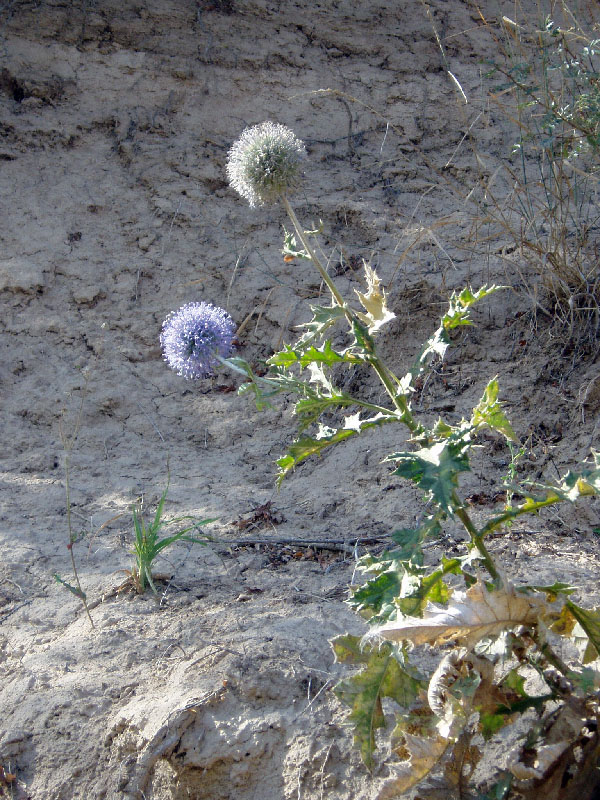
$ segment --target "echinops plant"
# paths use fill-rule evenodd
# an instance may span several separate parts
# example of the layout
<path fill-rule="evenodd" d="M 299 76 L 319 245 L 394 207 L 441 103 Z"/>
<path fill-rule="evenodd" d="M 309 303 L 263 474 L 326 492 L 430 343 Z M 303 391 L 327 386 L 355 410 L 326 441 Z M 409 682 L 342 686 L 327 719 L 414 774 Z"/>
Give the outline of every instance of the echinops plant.
<path fill-rule="evenodd" d="M 458 329 L 471 324 L 471 307 L 499 289 L 495 286 L 453 292 L 439 326 L 424 345 L 412 366 L 399 377 L 378 354 L 378 335 L 394 316 L 375 270 L 365 262 L 365 288 L 352 303 L 344 298 L 317 256 L 310 240 L 317 233 L 305 231 L 288 199 L 298 185 L 304 148 L 293 133 L 279 124 L 267 123 L 246 130 L 230 151 L 227 169 L 231 184 L 252 206 L 280 202 L 288 213 L 295 233 L 285 232 L 283 253 L 311 263 L 330 290 L 331 303 L 311 306 L 312 315 L 294 344 L 286 344 L 267 361 L 268 372 L 260 377 L 241 356 L 225 358 L 217 336 L 203 350 L 203 370 L 183 370 L 177 359 L 166 358 L 170 365 L 187 377 L 199 377 L 208 365 L 221 361 L 246 377 L 239 393 L 252 393 L 259 409 L 268 407 L 279 392 L 294 395 L 299 434 L 278 461 L 278 483 L 309 458 L 379 425 L 402 424 L 409 440 L 387 456 L 395 475 L 413 483 L 427 502 L 416 526 L 390 533 L 390 546 L 382 554 L 364 556 L 358 565 L 365 582 L 352 588 L 348 602 L 370 625 L 366 637 L 344 635 L 332 640 L 337 660 L 360 671 L 340 683 L 335 692 L 348 707 L 355 740 L 367 769 L 374 770 L 378 731 L 392 724 L 391 749 L 396 760 L 377 795 L 380 800 L 399 797 L 435 773 L 444 783 L 431 794 L 421 787 L 419 797 L 546 798 L 557 800 L 581 799 L 598 780 L 596 765 L 599 758 L 600 610 L 586 610 L 572 601 L 573 588 L 557 580 L 551 585 L 517 585 L 489 548 L 489 539 L 521 516 L 538 513 L 542 508 L 600 494 L 600 458 L 594 454 L 592 464 L 551 483 L 526 483 L 507 487 L 505 507 L 476 522 L 461 489 L 461 477 L 470 470 L 470 456 L 482 432 L 491 431 L 508 445 L 518 439 L 500 404 L 498 380 L 489 380 L 471 414 L 459 421 L 440 418 L 431 426 L 415 416 L 410 397 L 436 361 L 442 360 Z M 503 767 L 485 787 L 477 783 L 474 772 L 492 736 L 522 715 L 524 724 Z M 380 403 L 351 393 L 337 383 L 341 367 L 371 367 L 388 398 Z M 426 539 L 441 542 L 445 524 L 460 524 L 467 536 L 463 548 L 428 564 L 424 550 Z M 423 666 L 422 647 L 434 648 L 438 661 L 428 670 Z M 573 657 L 565 658 L 560 639 L 570 640 Z M 344 338 L 335 335 L 338 327 L 347 330 Z M 536 690 L 530 687 L 531 676 L 537 676 Z"/>

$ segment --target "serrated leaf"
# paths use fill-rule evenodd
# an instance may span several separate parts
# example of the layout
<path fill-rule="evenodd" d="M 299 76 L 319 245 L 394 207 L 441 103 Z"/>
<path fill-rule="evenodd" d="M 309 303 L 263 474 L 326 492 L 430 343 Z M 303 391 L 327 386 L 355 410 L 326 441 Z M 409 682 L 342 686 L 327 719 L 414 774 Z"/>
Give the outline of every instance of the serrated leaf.
<path fill-rule="evenodd" d="M 398 422 L 398 414 L 391 413 L 380 413 L 361 421 L 358 414 L 347 416 L 344 427 L 337 430 L 321 425 L 317 437 L 301 437 L 290 445 L 286 454 L 277 460 L 279 471 L 276 484 L 280 485 L 283 479 L 300 463 L 312 455 L 320 455 L 324 449 L 372 427 L 376 427 L 391 422 Z M 306 414 L 308 406 L 303 406 L 302 415 Z M 319 407 L 319 400 L 314 399 L 315 408 Z M 345 402 L 342 396 L 341 402 Z M 336 398 L 330 398 L 333 402 Z"/>
<path fill-rule="evenodd" d="M 398 468 L 392 473 L 410 479 L 429 495 L 446 514 L 453 515 L 455 508 L 455 491 L 458 484 L 458 474 L 470 470 L 468 457 L 466 453 L 467 443 L 463 440 L 456 441 L 444 440 L 433 445 L 413 452 L 398 452 L 390 455 L 383 460 L 396 462 Z"/>
<path fill-rule="evenodd" d="M 446 439 L 453 435 L 456 435 L 457 431 L 457 428 L 448 424 L 440 418 L 439 418 L 433 427 L 431 431 L 433 437 L 437 440 L 442 439 Z"/>
<path fill-rule="evenodd" d="M 387 570 L 368 580 L 349 597 L 348 603 L 356 612 L 372 622 L 382 623 L 388 619 L 391 614 L 395 614 L 396 610 L 395 600 L 400 593 L 401 581 L 405 570 L 395 561 Z"/>
<path fill-rule="evenodd" d="M 447 331 L 461 325 L 472 325 L 467 313 L 475 303 L 488 296 L 505 287 L 495 286 L 488 287 L 484 285 L 475 293 L 468 286 L 459 293 L 453 292 L 450 298 L 449 305 L 449 309 L 442 319 L 442 325 Z"/>
<path fill-rule="evenodd" d="M 301 324 L 297 327 L 306 328 L 306 332 L 296 342 L 295 349 L 301 349 L 307 344 L 313 341 L 317 338 L 322 337 L 326 330 L 342 318 L 345 318 L 345 311 L 338 305 L 329 307 L 315 306 L 310 305 L 313 314 L 313 318 L 310 322 Z"/>
<path fill-rule="evenodd" d="M 365 360 L 359 356 L 348 353 L 339 353 L 333 349 L 330 341 L 325 341 L 323 348 L 316 348 L 312 346 L 303 351 L 299 359 L 301 366 L 304 367 L 311 363 L 315 363 L 324 364 L 328 366 L 338 363 L 361 363 Z"/>
<path fill-rule="evenodd" d="M 270 366 L 276 366 L 288 369 L 293 365 L 299 361 L 299 356 L 298 352 L 288 345 L 284 345 L 283 349 L 275 353 L 268 359 L 267 364 Z"/>
<path fill-rule="evenodd" d="M 309 254 L 303 249 L 299 249 L 295 235 L 287 231 L 284 226 L 284 243 L 282 251 L 283 255 L 287 255 L 296 258 L 310 259 Z"/>
<path fill-rule="evenodd" d="M 398 610 L 405 616 L 420 616 L 428 603 L 446 603 L 450 597 L 450 591 L 442 578 L 447 574 L 458 574 L 461 570 L 461 563 L 459 559 L 443 559 L 442 567 L 429 574 L 420 575 L 415 572 L 405 574 L 402 581 L 400 595 L 396 602 Z"/>
<path fill-rule="evenodd" d="M 369 660 L 371 652 L 371 648 L 364 648 L 362 644 L 362 637 L 357 636 L 350 634 L 344 634 L 334 638 L 330 643 L 334 652 L 337 663 L 349 663 L 354 665 L 361 664 L 367 664 Z"/>
<path fill-rule="evenodd" d="M 223 363 L 246 378 L 247 382 L 242 384 L 237 391 L 239 396 L 250 393 L 254 394 L 255 403 L 258 410 L 262 410 L 273 407 L 269 400 L 285 389 L 275 381 L 259 377 L 255 375 L 249 363 L 240 357 L 231 357 L 228 359 L 223 359 Z"/>
<path fill-rule="evenodd" d="M 361 303 L 365 309 L 366 313 L 358 312 L 358 316 L 367 327 L 370 334 L 372 334 L 379 330 L 383 325 L 395 318 L 396 315 L 387 308 L 386 301 L 385 291 L 380 288 L 381 282 L 373 268 L 365 261 L 364 263 L 367 292 L 364 294 L 356 290 L 355 291 Z"/>
<path fill-rule="evenodd" d="M 313 423 L 317 421 L 324 411 L 335 408 L 345 408 L 354 404 L 354 399 L 344 393 L 334 392 L 327 394 L 312 394 L 299 400 L 294 407 L 294 413 L 299 419 L 299 426 L 301 431 Z"/>
<path fill-rule="evenodd" d="M 358 653 L 355 638 L 337 637 L 333 642 L 334 652 L 339 653 L 344 663 L 358 663 L 364 667 L 359 673 L 339 683 L 334 690 L 340 701 L 351 707 L 352 711 L 347 720 L 353 724 L 355 744 L 359 747 L 363 761 L 369 770 L 373 769 L 374 763 L 373 754 L 375 750 L 375 731 L 385 726 L 385 720 L 382 707 L 382 698 L 388 697 L 405 707 L 410 705 L 417 696 L 421 683 L 405 671 L 395 655 L 394 648 L 389 644 L 375 648 L 368 646 Z"/>
<path fill-rule="evenodd" d="M 425 738 L 417 737 L 405 732 L 403 746 L 400 752 L 406 756 L 402 764 L 390 764 L 390 771 L 395 773 L 395 777 L 384 784 L 377 796 L 377 800 L 394 800 L 416 785 L 436 767 L 446 752 L 451 742 L 439 736 Z"/>
<path fill-rule="evenodd" d="M 288 369 L 295 364 L 299 364 L 302 368 L 306 368 L 309 364 L 314 363 L 329 366 L 339 363 L 351 363 L 356 364 L 365 361 L 359 355 L 335 351 L 331 343 L 328 339 L 324 344 L 322 348 L 318 348 L 312 345 L 305 349 L 285 345 L 283 349 L 275 354 L 266 361 L 269 366 L 278 366 Z"/>
<path fill-rule="evenodd" d="M 394 641 L 408 640 L 417 645 L 428 643 L 439 644 L 454 641 L 471 648 L 482 638 L 496 636 L 502 632 L 523 625 L 535 624 L 544 612 L 549 611 L 547 604 L 540 598 L 517 594 L 512 588 L 489 592 L 482 580 L 478 580 L 467 592 L 454 592 L 451 605 L 444 607 L 428 606 L 422 618 L 406 616 L 374 629 L 369 636 L 379 636 Z"/>
<path fill-rule="evenodd" d="M 425 540 L 431 537 L 439 536 L 441 532 L 440 520 L 443 518 L 443 514 L 436 514 L 425 518 L 422 525 L 417 528 L 411 529 L 401 529 L 391 534 L 391 538 L 399 546 L 392 551 L 394 557 L 400 560 L 412 560 L 416 563 L 422 563 L 422 545 Z"/>
<path fill-rule="evenodd" d="M 279 467 L 277 482 L 278 486 L 285 476 L 300 463 L 310 456 L 315 455 L 320 455 L 322 451 L 328 447 L 354 435 L 355 431 L 341 429 L 330 433 L 325 433 L 319 438 L 307 437 L 303 437 L 297 440 L 289 446 L 287 453 L 276 462 Z M 332 429 L 327 429 L 323 428 L 324 432 Z"/>
<path fill-rule="evenodd" d="M 548 602 L 555 602 L 560 595 L 564 595 L 566 596 L 575 592 L 577 589 L 569 584 L 558 581 L 555 581 L 555 583 L 551 585 L 527 585 L 517 587 L 517 591 L 533 591 L 545 594 Z"/>
<path fill-rule="evenodd" d="M 597 453 L 593 453 L 595 464 L 594 469 L 581 471 L 577 473 L 569 471 L 558 484 L 536 483 L 532 485 L 541 492 L 545 492 L 543 496 L 534 497 L 533 494 L 526 497 L 520 505 L 507 507 L 503 513 L 490 519 L 480 531 L 481 536 L 484 537 L 505 524 L 526 513 L 535 513 L 545 507 L 564 501 L 574 502 L 580 497 L 585 497 L 600 494 L 600 466 Z M 520 487 L 520 492 L 524 492 L 524 487 Z"/>
<path fill-rule="evenodd" d="M 375 354 L 375 343 L 371 335 L 367 326 L 363 324 L 358 317 L 354 317 L 352 321 L 352 329 L 355 339 L 355 346 L 364 353 L 365 356 L 369 356 Z"/>
<path fill-rule="evenodd" d="M 497 380 L 493 379 L 488 384 L 478 405 L 474 408 L 471 423 L 474 428 L 478 428 L 486 426 L 500 433 L 508 440 L 513 441 L 517 441 L 516 435 L 509 421 L 505 415 L 498 401 L 498 395 L 499 389 Z"/>
<path fill-rule="evenodd" d="M 494 286 L 484 287 L 474 293 L 468 288 L 459 293 L 454 292 L 450 298 L 448 311 L 442 318 L 440 326 L 426 342 L 408 376 L 411 382 L 425 371 L 428 363 L 433 356 L 443 359 L 451 341 L 449 331 L 459 326 L 472 324 L 469 318 L 469 312 L 472 305 L 487 296 L 504 287 Z"/>

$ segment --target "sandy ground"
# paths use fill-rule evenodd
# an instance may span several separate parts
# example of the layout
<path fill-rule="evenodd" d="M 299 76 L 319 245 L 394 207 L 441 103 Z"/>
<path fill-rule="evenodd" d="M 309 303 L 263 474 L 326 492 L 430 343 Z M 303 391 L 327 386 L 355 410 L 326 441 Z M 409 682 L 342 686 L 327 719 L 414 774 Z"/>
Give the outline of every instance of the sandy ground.
<path fill-rule="evenodd" d="M 479 59 L 489 44 L 467 2 L 435 0 L 426 9 L 414 0 L 317 3 L 261 0 L 12 2 L 0 5 L 1 385 L 4 444 L 0 466 L 0 764 L 17 775 L 12 796 L 37 800 L 144 798 L 155 800 L 368 800 L 386 767 L 372 779 L 361 765 L 332 687 L 343 672 L 334 662 L 328 640 L 345 630 L 360 633 L 364 627 L 343 603 L 354 569 L 353 544 L 411 524 L 421 509 L 418 493 L 396 481 L 381 460 L 390 450 L 390 430 L 377 431 L 303 465 L 275 492 L 275 461 L 295 433 L 289 400 L 263 414 L 231 391 L 239 382 L 230 373 L 187 384 L 162 362 L 158 338 L 164 316 L 187 301 L 204 300 L 225 307 L 240 327 L 238 353 L 256 365 L 293 334 L 322 288 L 309 269 L 281 259 L 282 211 L 249 209 L 225 184 L 224 166 L 228 149 L 246 125 L 270 119 L 289 125 L 308 145 L 307 181 L 295 204 L 307 227 L 324 220 L 323 249 L 343 291 L 361 288 L 360 259 L 369 258 L 385 282 L 397 319 L 382 332 L 381 350 L 402 371 L 434 328 L 450 290 L 468 283 L 514 283 L 501 237 L 479 248 L 465 197 L 478 174 L 465 134 L 469 125 L 490 165 L 510 147 L 510 136 L 486 105 Z M 426 418 L 466 415 L 494 374 L 520 437 L 531 436 L 533 477 L 582 462 L 597 441 L 596 363 L 556 360 L 543 325 L 532 327 L 527 296 L 507 290 L 489 301 L 417 401 Z M 572 581 L 586 602 L 597 589 L 599 508 L 591 504 L 534 519 L 492 543 L 516 578 Z M 221 542 L 208 547 L 177 544 L 158 564 L 160 596 L 111 593 L 131 566 L 131 503 L 140 496 L 152 511 L 166 484 L 171 470 L 167 514 L 218 518 L 207 530 Z M 53 579 L 55 572 L 72 583 L 66 513 L 64 444 L 75 431 L 80 406 L 81 423 L 71 456 L 72 523 L 86 535 L 73 550 L 92 610 L 93 630 L 78 600 Z M 488 441 L 465 482 L 466 492 L 484 496 L 506 472 L 508 458 Z M 432 19 L 470 103 L 461 106 L 446 72 L 431 28 Z M 353 379 L 373 393 L 368 375 Z M 488 4 L 508 13 L 510 2 Z"/>

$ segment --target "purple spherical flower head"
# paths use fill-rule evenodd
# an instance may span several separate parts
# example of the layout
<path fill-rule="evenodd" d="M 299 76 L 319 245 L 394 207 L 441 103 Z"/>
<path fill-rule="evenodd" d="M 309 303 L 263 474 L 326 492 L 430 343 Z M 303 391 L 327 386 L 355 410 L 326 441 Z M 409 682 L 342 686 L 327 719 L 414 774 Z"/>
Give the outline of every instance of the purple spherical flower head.
<path fill-rule="evenodd" d="M 204 302 L 193 302 L 183 306 L 177 311 L 170 314 L 164 322 L 160 338 L 165 361 L 180 375 L 188 379 L 198 379 L 210 375 L 219 362 L 217 356 L 226 358 L 231 352 L 235 326 L 229 314 L 223 309 Z"/>

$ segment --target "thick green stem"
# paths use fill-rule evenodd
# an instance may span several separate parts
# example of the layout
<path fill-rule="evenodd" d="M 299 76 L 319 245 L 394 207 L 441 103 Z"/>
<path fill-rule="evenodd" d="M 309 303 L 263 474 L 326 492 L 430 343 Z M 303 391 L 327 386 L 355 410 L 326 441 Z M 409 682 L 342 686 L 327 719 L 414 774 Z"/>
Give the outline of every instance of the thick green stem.
<path fill-rule="evenodd" d="M 533 638 L 538 646 L 541 653 L 548 663 L 560 671 L 565 676 L 569 675 L 570 670 L 563 660 L 556 654 L 551 646 L 548 642 L 539 642 L 539 634 L 537 630 L 536 631 Z"/>
<path fill-rule="evenodd" d="M 402 413 L 402 420 L 413 434 L 417 434 L 421 432 L 421 426 L 414 420 L 407 401 L 405 395 L 396 391 L 393 380 L 389 374 L 385 366 L 376 355 L 371 355 L 368 360 L 384 386 L 395 406 Z"/>
<path fill-rule="evenodd" d="M 457 494 L 454 493 L 455 508 L 454 512 L 460 520 L 469 534 L 471 541 L 471 545 L 478 550 L 492 579 L 496 580 L 500 577 L 492 557 L 484 544 L 482 535 L 475 526 L 466 510 L 461 504 Z"/>

